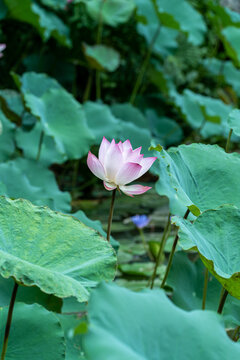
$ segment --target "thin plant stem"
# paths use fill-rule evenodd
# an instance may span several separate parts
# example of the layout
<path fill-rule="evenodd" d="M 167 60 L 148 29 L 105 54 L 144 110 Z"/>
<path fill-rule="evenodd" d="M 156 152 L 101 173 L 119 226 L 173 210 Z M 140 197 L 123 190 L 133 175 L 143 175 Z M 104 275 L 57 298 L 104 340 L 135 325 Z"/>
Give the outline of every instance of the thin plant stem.
<path fill-rule="evenodd" d="M 36 157 L 36 161 L 39 161 L 42 147 L 44 135 L 44 131 L 42 130 L 40 134 L 38 149 L 37 155 Z"/>
<path fill-rule="evenodd" d="M 110 241 L 110 237 L 111 231 L 112 220 L 113 216 L 114 206 L 116 194 L 116 189 L 114 189 L 112 193 L 112 198 L 110 208 L 108 222 L 107 237 L 107 241 L 111 242 Z"/>
<path fill-rule="evenodd" d="M 98 28 L 97 32 L 96 43 L 99 45 L 101 43 L 102 39 L 103 25 L 103 21 L 102 12 L 104 4 L 106 0 L 102 0 L 102 2 L 100 6 L 99 13 Z M 97 100 L 101 99 L 101 83 L 100 70 L 96 70 L 96 98 Z"/>
<path fill-rule="evenodd" d="M 138 228 L 139 232 L 144 248 L 147 253 L 149 258 L 151 259 L 149 260 L 153 260 L 153 258 L 150 251 L 149 252 L 149 247 L 144 235 L 143 229 L 142 228 Z"/>
<path fill-rule="evenodd" d="M 205 310 L 206 298 L 207 293 L 208 281 L 208 275 L 209 273 L 207 268 L 205 268 L 204 284 L 203 292 L 202 305 L 202 310 Z"/>
<path fill-rule="evenodd" d="M 101 99 L 101 84 L 100 71 L 98 70 L 96 70 L 96 98 L 97 100 Z"/>
<path fill-rule="evenodd" d="M 207 120 L 208 119 L 204 118 L 200 126 L 197 130 L 197 134 L 198 132 L 199 136 L 201 131 L 205 125 L 207 121 Z"/>
<path fill-rule="evenodd" d="M 10 302 L 7 319 L 5 330 L 4 340 L 3 345 L 1 356 L 1 360 L 4 360 L 6 354 L 8 342 L 11 325 L 13 311 L 16 297 L 18 288 L 19 285 L 15 282 Z"/>
<path fill-rule="evenodd" d="M 152 53 L 153 47 L 159 35 L 161 27 L 161 24 L 159 24 L 153 36 L 147 52 L 145 56 L 139 72 L 129 101 L 132 104 L 134 104 L 136 97 L 141 85 L 148 66 L 150 58 Z"/>
<path fill-rule="evenodd" d="M 148 250 L 148 245 L 145 238 L 144 233 L 142 229 L 143 228 L 138 228 L 139 233 L 144 247 L 147 252 Z"/>
<path fill-rule="evenodd" d="M 225 152 L 226 151 L 228 154 L 229 150 L 229 149 L 231 137 L 233 130 L 234 129 L 230 129 L 228 137 L 226 144 Z"/>
<path fill-rule="evenodd" d="M 178 241 L 179 237 L 178 234 L 176 234 L 171 251 L 168 262 L 165 274 L 161 284 L 160 288 L 164 288 L 164 286 L 166 282 L 170 269 L 172 264 L 173 258 Z M 184 216 L 184 219 L 188 219 L 187 218 L 190 212 L 188 208 Z"/>
<path fill-rule="evenodd" d="M 85 90 L 83 96 L 83 102 L 84 102 L 88 101 L 90 96 L 92 85 L 93 76 L 93 72 L 91 69 L 90 71 L 87 82 Z"/>
<path fill-rule="evenodd" d="M 152 276 L 150 287 L 150 289 L 153 289 L 158 267 L 163 253 L 165 247 L 166 241 L 168 237 L 169 231 L 171 227 L 170 217 L 170 213 L 169 212 L 167 223 L 164 229 L 164 230 L 160 244 L 159 250 L 156 258 L 154 270 Z"/>
<path fill-rule="evenodd" d="M 72 93 L 75 98 L 77 97 L 77 65 L 75 65 L 74 68 L 74 79 L 72 85 Z"/>
<path fill-rule="evenodd" d="M 79 169 L 80 159 L 77 159 L 74 163 L 73 175 L 72 182 L 72 191 L 73 195 L 75 193 L 75 189 L 77 184 L 78 174 Z"/>
<path fill-rule="evenodd" d="M 106 0 L 102 0 L 99 11 L 98 26 L 96 41 L 97 44 L 100 44 L 102 40 L 103 25 L 103 21 L 102 12 L 104 4 Z"/>
<path fill-rule="evenodd" d="M 232 336 L 232 340 L 236 342 L 238 340 L 239 336 L 239 334 L 240 326 L 237 326 Z"/>
<path fill-rule="evenodd" d="M 223 309 L 228 293 L 229 292 L 225 289 L 222 289 L 225 291 L 222 291 L 219 305 L 217 312 L 220 314 L 222 313 Z"/>

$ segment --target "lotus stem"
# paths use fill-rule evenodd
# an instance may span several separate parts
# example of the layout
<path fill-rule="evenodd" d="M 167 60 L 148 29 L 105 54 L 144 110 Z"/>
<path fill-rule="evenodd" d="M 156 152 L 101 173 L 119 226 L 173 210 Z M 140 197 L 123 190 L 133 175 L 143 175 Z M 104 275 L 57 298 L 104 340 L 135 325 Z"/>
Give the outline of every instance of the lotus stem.
<path fill-rule="evenodd" d="M 239 334 L 240 326 L 237 326 L 232 336 L 232 340 L 235 342 L 238 340 L 239 336 Z"/>
<path fill-rule="evenodd" d="M 170 214 L 169 212 L 167 223 L 164 229 L 164 230 L 160 244 L 159 250 L 156 258 L 155 265 L 151 281 L 150 288 L 153 289 L 155 280 L 157 274 L 157 270 L 162 256 L 168 236 L 171 226 L 170 218 Z"/>
<path fill-rule="evenodd" d="M 100 44 L 102 40 L 103 24 L 102 12 L 104 4 L 106 0 L 102 0 L 99 11 L 99 15 L 98 26 L 96 42 L 98 44 Z M 100 71 L 98 70 L 96 70 L 96 98 L 97 100 L 101 99 L 101 84 Z"/>
<path fill-rule="evenodd" d="M 110 241 L 111 228 L 113 215 L 115 199 L 116 195 L 116 190 L 118 189 L 114 189 L 112 192 L 112 198 L 111 202 L 109 215 L 108 222 L 107 237 L 107 241 L 111 242 Z"/>
<path fill-rule="evenodd" d="M 169 258 L 165 274 L 161 284 L 160 288 L 164 288 L 164 286 L 166 282 L 170 269 L 172 264 L 173 258 L 178 241 L 179 237 L 177 233 L 174 241 Z M 187 219 L 188 216 L 190 211 L 188 208 L 184 216 L 184 219 Z"/>
<path fill-rule="evenodd" d="M 102 40 L 103 24 L 102 12 L 104 4 L 106 0 L 102 0 L 99 10 L 98 27 L 96 41 L 97 44 L 100 44 Z"/>
<path fill-rule="evenodd" d="M 153 258 L 150 251 L 149 252 L 149 247 L 144 235 L 143 229 L 142 228 L 138 228 L 139 232 L 144 248 L 147 253 L 150 260 L 153 260 Z"/>
<path fill-rule="evenodd" d="M 153 36 L 147 52 L 144 59 L 138 75 L 129 101 L 132 105 L 134 104 L 136 97 L 147 69 L 154 45 L 159 35 L 161 27 L 161 24 L 159 24 Z"/>
<path fill-rule="evenodd" d="M 221 294 L 221 296 L 219 306 L 217 311 L 220 315 L 222 313 L 223 309 L 228 293 L 228 291 L 227 290 L 223 288 Z"/>
<path fill-rule="evenodd" d="M 100 71 L 98 70 L 96 70 L 96 98 L 97 100 L 101 99 L 101 84 Z"/>
<path fill-rule="evenodd" d="M 6 353 L 7 349 L 8 341 L 11 325 L 13 311 L 16 297 L 18 288 L 19 285 L 15 282 L 11 298 L 9 307 L 7 320 L 5 330 L 4 340 L 3 345 L 1 357 L 1 360 L 4 360 L 5 358 Z"/>
<path fill-rule="evenodd" d="M 228 153 L 229 151 L 229 149 L 231 137 L 233 130 L 234 129 L 230 129 L 229 134 L 227 139 L 225 151 Z"/>
<path fill-rule="evenodd" d="M 74 196 L 76 185 L 77 185 L 78 175 L 80 160 L 81 159 L 77 159 L 74 163 L 73 170 L 72 185 L 72 193 Z"/>
<path fill-rule="evenodd" d="M 90 95 L 92 86 L 93 76 L 93 70 L 90 70 L 86 86 L 83 96 L 83 103 L 89 100 Z"/>
<path fill-rule="evenodd" d="M 39 161 L 42 147 L 44 135 L 44 131 L 42 129 L 39 140 L 38 150 L 36 158 L 36 161 Z"/>
<path fill-rule="evenodd" d="M 209 273 L 207 268 L 205 268 L 204 284 L 203 294 L 202 303 L 202 310 L 205 310 L 206 298 L 207 293 L 208 279 L 208 275 Z"/>

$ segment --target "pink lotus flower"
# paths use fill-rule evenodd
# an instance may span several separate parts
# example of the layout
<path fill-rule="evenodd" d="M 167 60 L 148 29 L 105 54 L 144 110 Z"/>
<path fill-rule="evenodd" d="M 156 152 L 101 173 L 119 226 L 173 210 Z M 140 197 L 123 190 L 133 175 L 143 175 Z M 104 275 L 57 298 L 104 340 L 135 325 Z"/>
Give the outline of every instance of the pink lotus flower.
<path fill-rule="evenodd" d="M 156 159 L 156 157 L 143 158 L 144 155 L 140 154 L 141 150 L 141 147 L 133 150 L 129 139 L 122 143 L 121 141 L 116 145 L 114 138 L 111 143 L 104 137 L 103 138 L 99 150 L 98 158 L 89 151 L 87 161 L 88 166 L 94 175 L 103 180 L 105 189 L 110 191 L 117 188 L 127 195 L 132 197 L 136 195 L 144 193 L 150 189 L 151 187 L 139 185 L 135 185 L 125 186 L 129 183 L 140 177 L 148 171 Z"/>
<path fill-rule="evenodd" d="M 3 53 L 2 53 L 6 48 L 6 44 L 2 43 L 0 43 L 0 58 L 4 57 L 3 56 Z"/>

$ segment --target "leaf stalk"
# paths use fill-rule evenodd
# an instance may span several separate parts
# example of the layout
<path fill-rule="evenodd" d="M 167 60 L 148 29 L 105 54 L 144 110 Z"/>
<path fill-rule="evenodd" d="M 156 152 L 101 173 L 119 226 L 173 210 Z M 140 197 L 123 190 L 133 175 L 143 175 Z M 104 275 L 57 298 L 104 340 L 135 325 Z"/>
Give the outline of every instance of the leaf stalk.
<path fill-rule="evenodd" d="M 179 238 L 178 233 L 177 233 L 175 237 L 171 251 L 168 262 L 165 274 L 161 284 L 160 288 L 164 288 L 169 272 L 170 271 L 173 259 L 173 258 L 178 241 Z M 190 211 L 188 208 L 184 216 L 184 219 L 187 219 L 188 216 Z"/>
<path fill-rule="evenodd" d="M 116 190 L 118 189 L 114 189 L 112 192 L 112 198 L 110 208 L 108 222 L 107 237 L 107 241 L 111 242 L 110 241 L 110 237 L 111 231 L 112 220 L 113 216 L 114 206 L 116 195 Z"/>
<path fill-rule="evenodd" d="M 4 360 L 6 354 L 8 342 L 11 325 L 13 312 L 15 302 L 18 288 L 19 285 L 15 282 L 10 302 L 7 319 L 5 330 L 3 345 L 1 356 L 1 360 Z"/>

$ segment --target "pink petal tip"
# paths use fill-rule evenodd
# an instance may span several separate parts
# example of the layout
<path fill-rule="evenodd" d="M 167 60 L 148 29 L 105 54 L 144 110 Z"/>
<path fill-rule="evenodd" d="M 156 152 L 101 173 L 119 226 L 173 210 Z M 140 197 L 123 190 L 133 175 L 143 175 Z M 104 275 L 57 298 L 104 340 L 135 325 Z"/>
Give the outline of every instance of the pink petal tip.
<path fill-rule="evenodd" d="M 131 197 L 133 197 L 133 195 L 138 195 L 142 194 L 151 189 L 151 187 L 139 185 L 132 185 L 128 186 L 120 186 L 120 190 L 125 194 Z"/>

